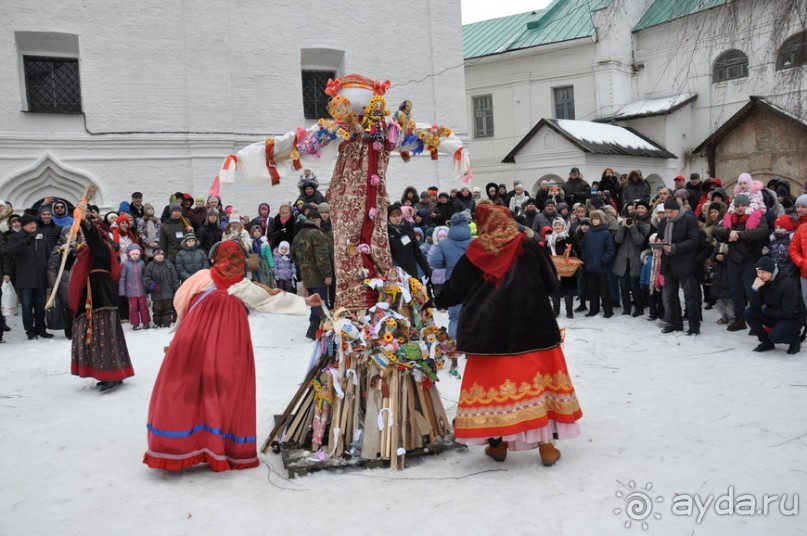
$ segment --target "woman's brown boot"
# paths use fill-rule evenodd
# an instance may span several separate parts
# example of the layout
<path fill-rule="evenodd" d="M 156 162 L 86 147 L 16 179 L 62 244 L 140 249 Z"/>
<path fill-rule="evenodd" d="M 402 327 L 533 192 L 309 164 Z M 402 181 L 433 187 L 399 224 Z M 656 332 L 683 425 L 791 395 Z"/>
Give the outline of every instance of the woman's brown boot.
<path fill-rule="evenodd" d="M 487 446 L 485 449 L 485 454 L 492 458 L 494 460 L 498 462 L 505 462 L 507 455 L 507 442 L 501 441 L 495 446 Z"/>
<path fill-rule="evenodd" d="M 539 443 L 539 449 L 541 460 L 544 466 L 550 466 L 554 465 L 561 456 L 560 451 L 556 449 L 553 444 L 548 442 L 546 443 Z"/>

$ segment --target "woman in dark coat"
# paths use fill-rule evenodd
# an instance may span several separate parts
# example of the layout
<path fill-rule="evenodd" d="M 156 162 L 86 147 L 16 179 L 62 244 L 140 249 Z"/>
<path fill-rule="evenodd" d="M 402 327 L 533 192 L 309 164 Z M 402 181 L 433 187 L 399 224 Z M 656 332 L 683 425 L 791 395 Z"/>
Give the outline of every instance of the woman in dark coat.
<path fill-rule="evenodd" d="M 80 248 L 71 274 L 69 288 L 69 307 L 73 320 L 71 373 L 80 377 L 92 377 L 100 381 L 97 385 L 103 393 L 121 385 L 123 380 L 134 375 L 133 369 L 118 312 L 118 280 L 121 268 L 118 254 L 114 249 L 100 223 L 86 217 L 80 225 L 87 245 Z M 86 203 L 79 203 L 80 207 L 88 214 Z"/>
<path fill-rule="evenodd" d="M 284 204 L 279 207 L 278 215 L 273 219 L 268 228 L 267 235 L 269 241 L 273 249 L 277 248 L 282 241 L 287 241 L 290 245 L 293 241 L 295 236 L 295 220 L 292 215 L 291 207 L 287 204 Z"/>
<path fill-rule="evenodd" d="M 589 302 L 589 311 L 585 316 L 590 317 L 599 314 L 601 300 L 603 306 L 605 319 L 613 316 L 613 307 L 608 282 L 608 274 L 611 270 L 616 251 L 614 240 L 605 221 L 603 211 L 595 210 L 590 213 L 591 229 L 584 236 L 584 255 L 583 259 L 585 264 Z"/>
<path fill-rule="evenodd" d="M 573 238 L 569 236 L 568 224 L 562 217 L 556 217 L 552 223 L 552 232 L 547 236 L 545 248 L 550 256 L 563 256 L 568 247 L 569 248 L 571 257 L 579 257 L 578 252 L 575 250 Z M 578 289 L 578 280 L 580 269 L 572 277 L 560 277 L 560 283 L 558 288 L 552 295 L 553 312 L 556 319 L 559 315 L 561 298 L 564 298 L 567 318 L 573 318 L 573 301 Z"/>
<path fill-rule="evenodd" d="M 388 232 L 391 254 L 394 264 L 400 267 L 411 276 L 417 278 L 419 265 L 425 275 L 430 278 L 432 270 L 427 260 L 420 249 L 413 227 L 403 219 L 400 205 L 394 204 L 388 208 Z"/>
<path fill-rule="evenodd" d="M 498 461 L 504 461 L 508 450 L 523 450 L 538 447 L 543 465 L 553 465 L 560 457 L 560 453 L 551 443 L 552 438 L 565 439 L 576 437 L 580 432 L 577 422 L 582 417 L 560 344 L 561 336 L 549 303 L 549 297 L 559 285 L 556 272 L 544 249 L 520 230 L 507 208 L 481 201 L 476 208 L 479 238 L 472 241 L 434 302 L 435 307 L 444 308 L 463 303 L 457 334 L 457 350 L 468 355 L 455 422 L 455 436 L 459 442 L 471 445 L 488 444 L 485 453 Z"/>

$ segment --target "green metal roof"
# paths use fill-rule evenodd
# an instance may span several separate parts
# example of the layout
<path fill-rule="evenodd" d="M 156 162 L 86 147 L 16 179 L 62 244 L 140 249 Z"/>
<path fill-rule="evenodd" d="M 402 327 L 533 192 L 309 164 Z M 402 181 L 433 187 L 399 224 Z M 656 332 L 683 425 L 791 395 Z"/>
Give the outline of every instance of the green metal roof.
<path fill-rule="evenodd" d="M 656 0 L 647 10 L 632 31 L 638 31 L 653 26 L 665 23 L 697 12 L 706 10 L 721 6 L 733 0 Z"/>
<path fill-rule="evenodd" d="M 593 13 L 609 6 L 613 0 L 554 0 L 546 9 L 533 11 L 474 23 L 463 26 L 463 50 L 465 59 L 474 58 L 553 43 L 588 37 L 594 34 Z"/>

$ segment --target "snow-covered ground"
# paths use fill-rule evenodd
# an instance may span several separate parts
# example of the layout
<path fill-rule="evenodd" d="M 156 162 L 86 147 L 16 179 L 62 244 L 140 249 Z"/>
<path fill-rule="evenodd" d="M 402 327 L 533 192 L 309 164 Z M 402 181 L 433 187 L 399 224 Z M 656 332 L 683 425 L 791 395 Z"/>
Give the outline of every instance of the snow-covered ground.
<path fill-rule="evenodd" d="M 146 415 L 150 394 L 169 336 L 166 330 L 132 332 L 125 327 L 136 375 L 116 391 L 100 396 L 92 381 L 69 375 L 70 345 L 60 333 L 52 340 L 25 341 L 18 316 L 0 351 L 0 533 L 12 535 L 156 534 L 434 534 L 675 535 L 807 534 L 807 380 L 807 350 L 796 356 L 786 356 L 783 346 L 764 354 L 754 354 L 755 338 L 716 326 L 714 311 L 706 311 L 702 336 L 662 335 L 657 326 L 641 318 L 618 316 L 611 318 L 561 320 L 568 329 L 565 352 L 584 414 L 581 438 L 558 444 L 563 456 L 554 468 L 540 466 L 537 451 L 512 453 L 501 465 L 488 459 L 479 448 L 430 457 L 399 473 L 381 469 L 312 475 L 288 481 L 279 456 L 269 453 L 257 469 L 217 474 L 201 467 L 176 474 L 153 471 L 141 463 L 146 444 Z M 258 436 L 261 441 L 270 431 L 273 414 L 280 413 L 299 385 L 312 348 L 304 336 L 306 318 L 250 315 L 258 372 Z M 696 507 L 690 517 L 672 513 L 673 498 L 708 501 L 709 494 L 726 496 L 733 486 L 735 506 L 739 495 L 751 494 L 760 510 L 763 495 L 787 495 L 786 509 L 791 510 L 796 493 L 799 515 L 780 515 L 778 498 L 767 515 L 718 515 L 712 502 L 698 524 Z M 639 510 L 627 529 L 626 503 L 646 497 L 652 501 L 647 530 L 642 530 Z M 460 383 L 446 374 L 439 383 L 450 417 L 457 399 Z M 750 496 L 738 508 L 747 514 Z M 716 506 L 726 508 L 726 497 Z"/>

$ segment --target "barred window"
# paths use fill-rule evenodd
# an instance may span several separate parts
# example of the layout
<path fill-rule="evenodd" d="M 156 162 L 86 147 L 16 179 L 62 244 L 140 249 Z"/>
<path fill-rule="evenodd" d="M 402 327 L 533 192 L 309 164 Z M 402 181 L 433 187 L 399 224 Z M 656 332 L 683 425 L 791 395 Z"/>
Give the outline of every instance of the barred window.
<path fill-rule="evenodd" d="M 66 113 L 78 113 L 82 112 L 78 58 L 69 58 L 34 56 L 23 56 L 25 81 L 28 111 L 33 112 Z"/>
<path fill-rule="evenodd" d="M 304 117 L 308 119 L 316 119 L 329 117 L 327 106 L 330 98 L 325 92 L 328 79 L 336 79 L 336 71 L 324 70 L 302 70 L 302 87 L 303 95 Z"/>
<path fill-rule="evenodd" d="M 472 97 L 473 109 L 474 133 L 474 138 L 488 137 L 492 137 L 494 133 L 492 95 L 476 96 Z"/>
<path fill-rule="evenodd" d="M 573 120 L 575 119 L 574 98 L 574 91 L 573 86 L 567 86 L 563 87 L 553 88 L 553 93 L 556 119 L 564 119 Z"/>
<path fill-rule="evenodd" d="M 801 32 L 790 37 L 785 41 L 779 50 L 776 61 L 776 70 L 780 70 L 798 67 L 807 64 L 807 32 Z"/>
<path fill-rule="evenodd" d="M 735 79 L 748 77 L 748 57 L 742 52 L 738 50 L 729 50 L 720 55 L 715 62 L 713 73 L 713 82 L 715 83 Z"/>

